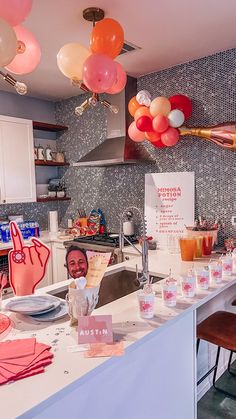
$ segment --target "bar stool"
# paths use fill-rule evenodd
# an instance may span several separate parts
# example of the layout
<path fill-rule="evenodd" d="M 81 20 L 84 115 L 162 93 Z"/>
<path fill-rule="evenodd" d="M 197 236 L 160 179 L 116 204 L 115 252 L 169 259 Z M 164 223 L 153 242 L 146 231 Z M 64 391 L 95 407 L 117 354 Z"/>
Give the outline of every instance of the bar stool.
<path fill-rule="evenodd" d="M 216 378 L 219 359 L 220 353 L 220 349 L 223 348 L 229 350 L 230 354 L 227 368 L 229 373 L 233 376 L 236 376 L 236 373 L 233 373 L 230 369 L 232 359 L 232 355 L 236 352 L 236 314 L 234 313 L 223 311 L 218 311 L 210 316 L 202 322 L 197 326 L 197 354 L 198 352 L 201 339 L 209 342 L 218 346 L 215 365 L 202 377 L 198 380 L 197 385 L 199 385 L 210 373 L 214 371 L 213 380 L 213 385 L 216 390 L 222 393 L 227 396 L 236 400 L 236 394 L 232 394 L 216 386 L 215 382 Z"/>

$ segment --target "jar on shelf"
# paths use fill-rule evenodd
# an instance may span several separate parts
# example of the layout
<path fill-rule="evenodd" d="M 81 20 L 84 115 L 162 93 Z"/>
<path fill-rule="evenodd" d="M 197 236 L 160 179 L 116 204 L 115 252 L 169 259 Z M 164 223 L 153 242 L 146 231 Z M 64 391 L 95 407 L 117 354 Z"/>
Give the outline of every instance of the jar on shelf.
<path fill-rule="evenodd" d="M 35 145 L 34 148 L 34 160 L 37 160 L 38 158 L 38 146 Z"/>
<path fill-rule="evenodd" d="M 48 144 L 45 150 L 45 157 L 46 161 L 51 161 L 53 160 L 52 155 L 52 150 L 50 146 Z"/>
<path fill-rule="evenodd" d="M 38 156 L 38 160 L 45 160 L 45 152 L 44 148 L 40 145 L 38 147 L 38 154 L 37 152 Z"/>
<path fill-rule="evenodd" d="M 64 163 L 65 161 L 65 157 L 63 152 L 57 152 L 56 155 L 56 161 L 60 163 Z"/>

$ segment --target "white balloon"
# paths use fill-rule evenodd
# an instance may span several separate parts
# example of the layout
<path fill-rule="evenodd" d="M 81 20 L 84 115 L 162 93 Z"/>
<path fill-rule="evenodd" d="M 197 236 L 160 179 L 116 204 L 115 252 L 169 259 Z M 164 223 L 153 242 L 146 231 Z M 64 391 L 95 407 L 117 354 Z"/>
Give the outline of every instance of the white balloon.
<path fill-rule="evenodd" d="M 150 106 L 151 100 L 151 96 L 150 92 L 149 92 L 146 90 L 142 90 L 137 93 L 136 98 L 137 102 L 141 105 Z"/>
<path fill-rule="evenodd" d="M 183 123 L 185 119 L 184 113 L 181 111 L 177 109 L 173 109 L 168 115 L 169 125 L 174 128 L 176 128 L 180 127 Z"/>

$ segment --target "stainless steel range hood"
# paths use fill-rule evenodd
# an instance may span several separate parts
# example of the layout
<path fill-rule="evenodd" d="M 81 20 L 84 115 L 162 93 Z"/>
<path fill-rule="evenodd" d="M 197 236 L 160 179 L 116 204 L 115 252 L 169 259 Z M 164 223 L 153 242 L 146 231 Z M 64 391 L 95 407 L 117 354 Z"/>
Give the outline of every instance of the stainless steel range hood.
<path fill-rule="evenodd" d="M 111 102 L 118 105 L 120 109 L 118 114 L 113 114 L 107 109 L 107 134 L 108 138 L 84 156 L 77 162 L 72 165 L 81 167 L 121 165 L 128 164 L 136 164 L 144 161 L 147 162 L 152 162 L 146 149 L 142 145 L 131 140 L 128 136 L 128 127 L 132 121 L 132 117 L 128 114 L 128 105 L 129 101 L 137 92 L 137 79 L 128 76 L 127 84 L 125 90 L 118 95 L 111 95 Z"/>

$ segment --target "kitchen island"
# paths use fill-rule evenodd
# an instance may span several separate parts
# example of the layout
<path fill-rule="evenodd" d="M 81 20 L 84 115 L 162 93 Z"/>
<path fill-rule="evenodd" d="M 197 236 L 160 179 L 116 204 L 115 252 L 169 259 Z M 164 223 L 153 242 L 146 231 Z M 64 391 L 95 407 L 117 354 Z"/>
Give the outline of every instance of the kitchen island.
<path fill-rule="evenodd" d="M 199 290 L 193 299 L 183 298 L 179 293 L 176 307 L 172 308 L 164 307 L 160 297 L 160 282 L 154 285 L 157 294 L 154 319 L 144 320 L 139 317 L 136 292 L 95 310 L 94 314 L 113 314 L 113 328 L 115 339 L 123 339 L 126 354 L 120 357 L 106 358 L 85 358 L 82 351 L 72 352 L 77 342 L 76 329 L 70 327 L 68 318 L 54 323 L 40 323 L 19 315 L 9 314 L 15 325 L 5 339 L 15 339 L 35 336 L 38 341 L 51 345 L 54 358 L 52 365 L 46 368 L 45 373 L 0 387 L 1 415 L 2 419 L 11 419 L 16 417 L 29 418 L 76 418 L 83 417 L 90 419 L 142 419 L 147 418 L 174 419 L 189 419 L 196 418 L 196 405 L 197 401 L 196 382 L 195 330 L 198 317 L 202 319 L 218 308 L 223 308 L 226 301 L 236 294 L 236 276 L 232 276 L 221 283 L 210 287 L 208 291 Z M 192 262 L 181 262 L 179 255 L 172 255 L 150 250 L 150 274 L 162 277 L 168 276 L 170 267 L 174 275 L 182 274 L 192 266 Z M 136 257 L 128 261 L 108 268 L 107 273 L 124 269 L 134 270 L 137 263 L 141 269 L 141 257 Z M 61 289 L 67 285 L 67 281 L 38 290 L 38 293 L 49 292 L 56 288 Z M 207 260 L 198 260 L 195 265 L 205 265 Z"/>

